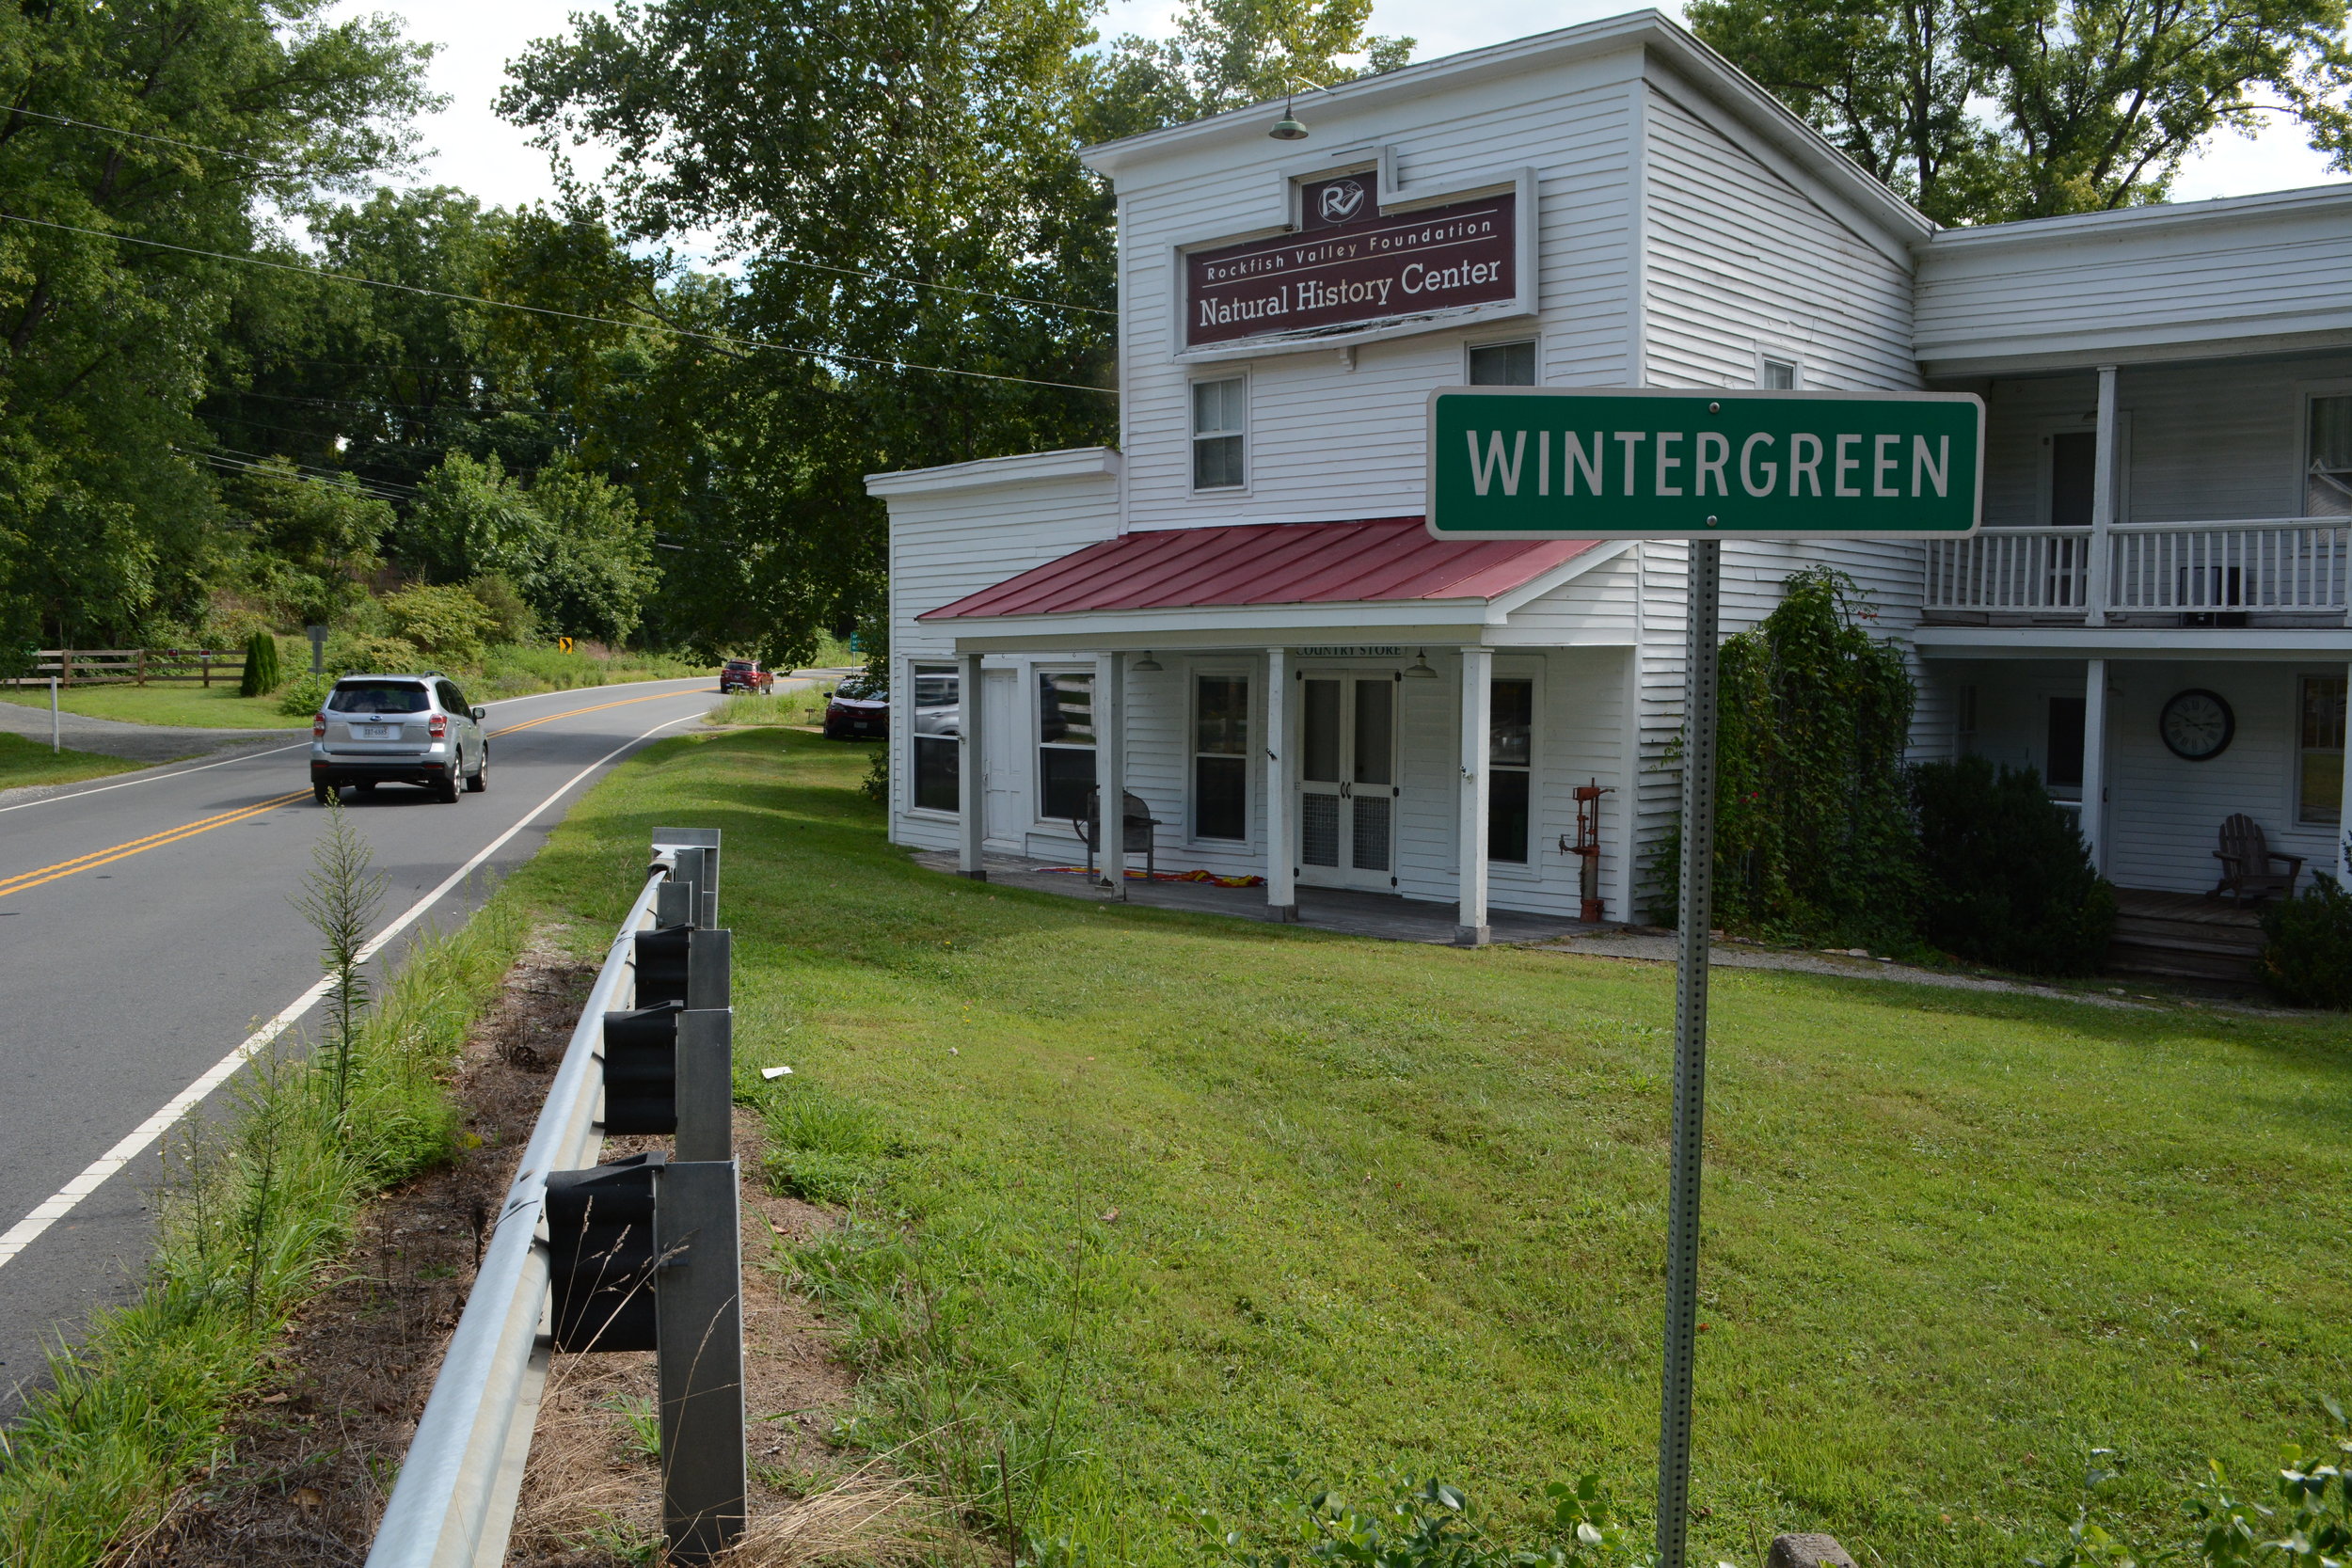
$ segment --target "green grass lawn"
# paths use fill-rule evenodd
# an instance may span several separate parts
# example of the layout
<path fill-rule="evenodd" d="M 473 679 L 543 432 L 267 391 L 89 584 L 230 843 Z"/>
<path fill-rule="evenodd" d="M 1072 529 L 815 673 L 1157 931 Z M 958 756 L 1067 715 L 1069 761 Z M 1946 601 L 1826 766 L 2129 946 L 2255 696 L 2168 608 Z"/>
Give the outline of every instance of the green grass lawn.
<path fill-rule="evenodd" d="M 0 789 L 70 783 L 134 770 L 152 765 L 70 749 L 53 752 L 48 743 L 0 731 Z"/>
<path fill-rule="evenodd" d="M 308 727 L 310 715 L 291 716 L 278 713 L 276 697 L 240 698 L 233 675 L 227 683 L 211 686 L 106 686 L 75 688 L 61 691 L 59 705 L 64 710 L 87 717 L 162 725 L 246 729 L 289 729 Z M 50 701 L 46 688 L 0 688 L 0 699 L 46 710 Z"/>
<path fill-rule="evenodd" d="M 597 945 L 626 903 L 657 823 L 721 827 L 744 1096 L 768 1101 L 785 1182 L 853 1200 L 852 1233 L 791 1263 L 825 1300 L 864 1378 L 853 1437 L 934 1469 L 986 1529 L 1001 1529 L 1004 1455 L 1021 1531 L 1084 1544 L 1094 1562 L 1198 1562 L 1216 1540 L 1200 1513 L 1263 1521 L 1288 1473 L 1359 1491 L 1391 1472 L 1442 1476 L 1508 1520 L 1532 1518 L 1543 1482 L 1594 1469 L 1645 1515 L 1653 1471 L 1674 977 L 1666 966 L 1391 944 L 990 889 L 914 868 L 856 789 L 866 753 L 770 729 L 681 738 L 653 748 L 584 800 L 515 885 Z M 1737 970 L 1715 976 L 1695 1463 L 1694 1560 L 1753 1563 L 1776 1530 L 1829 1529 L 1866 1563 L 2013 1564 L 2063 1534 L 2091 1447 L 2122 1450 L 2120 1507 L 2177 1534 L 2173 1497 L 2214 1454 L 2256 1476 L 2282 1440 L 2317 1432 L 2313 1395 L 2352 1393 L 2352 1046 L 2344 1019 L 2267 1021 Z M 750 1069 L 791 1065 L 782 1094 Z"/>

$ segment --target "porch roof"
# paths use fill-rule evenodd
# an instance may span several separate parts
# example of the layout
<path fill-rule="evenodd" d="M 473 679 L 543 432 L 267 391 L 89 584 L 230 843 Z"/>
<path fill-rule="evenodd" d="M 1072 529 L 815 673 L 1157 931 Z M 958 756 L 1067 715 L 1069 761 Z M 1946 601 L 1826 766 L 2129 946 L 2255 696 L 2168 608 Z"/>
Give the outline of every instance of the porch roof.
<path fill-rule="evenodd" d="M 1420 515 L 1342 522 L 1240 525 L 1142 531 L 1092 545 L 916 617 L 922 621 L 959 621 L 1124 610 L 1280 605 L 1492 600 L 1597 547 L 1597 541 L 1441 541 L 1430 537 Z"/>

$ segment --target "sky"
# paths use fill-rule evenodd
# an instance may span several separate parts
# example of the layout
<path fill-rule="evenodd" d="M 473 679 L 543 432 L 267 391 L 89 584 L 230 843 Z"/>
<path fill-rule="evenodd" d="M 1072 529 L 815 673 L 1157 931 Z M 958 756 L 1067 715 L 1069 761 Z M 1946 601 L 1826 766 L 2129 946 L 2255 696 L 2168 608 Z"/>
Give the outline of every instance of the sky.
<path fill-rule="evenodd" d="M 387 10 L 403 17 L 412 37 L 442 45 L 432 66 L 433 86 L 453 103 L 421 127 L 431 154 L 415 176 L 419 182 L 453 184 L 493 204 L 512 205 L 550 197 L 554 190 L 546 155 L 528 145 L 524 133 L 499 119 L 490 107 L 503 83 L 504 65 L 534 39 L 561 33 L 571 11 L 598 8 L 573 0 L 358 0 L 348 10 Z M 1375 0 L 1375 32 L 1416 38 L 1415 59 L 1430 58 L 1632 9 L 1639 0 Z M 2256 139 L 2223 134 L 2183 170 L 2172 198 L 2189 200 L 2331 182 L 2324 159 L 2306 146 L 2296 124 L 2281 119 Z M 1111 0 L 1100 27 L 1105 37 L 1126 32 L 1165 34 L 1177 8 L 1172 0 Z M 580 155 L 583 166 L 594 167 L 593 153 Z"/>

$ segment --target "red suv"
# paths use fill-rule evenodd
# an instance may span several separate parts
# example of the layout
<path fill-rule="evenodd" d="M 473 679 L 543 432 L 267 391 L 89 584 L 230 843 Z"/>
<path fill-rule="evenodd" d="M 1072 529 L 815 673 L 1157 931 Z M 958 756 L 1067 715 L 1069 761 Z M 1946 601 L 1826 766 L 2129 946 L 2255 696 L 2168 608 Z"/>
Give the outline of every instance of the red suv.
<path fill-rule="evenodd" d="M 756 659 L 730 659 L 725 661 L 720 673 L 720 689 L 723 694 L 733 692 L 767 692 L 771 689 L 774 678 L 772 673 L 763 670 Z"/>

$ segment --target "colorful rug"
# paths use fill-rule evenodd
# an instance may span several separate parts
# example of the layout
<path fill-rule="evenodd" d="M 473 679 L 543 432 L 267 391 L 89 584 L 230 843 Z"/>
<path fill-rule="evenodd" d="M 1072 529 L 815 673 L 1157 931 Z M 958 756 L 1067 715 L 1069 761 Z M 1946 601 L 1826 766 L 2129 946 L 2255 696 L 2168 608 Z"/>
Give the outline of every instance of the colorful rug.
<path fill-rule="evenodd" d="M 1257 876 L 1219 876 L 1201 869 L 1148 873 L 1140 869 L 1127 868 L 1124 875 L 1130 879 L 1151 879 L 1162 882 L 1199 883 L 1229 888 L 1249 888 L 1265 886 L 1264 878 Z M 1093 875 L 1084 866 L 1049 866 L 1037 868 L 1046 873 Z"/>

